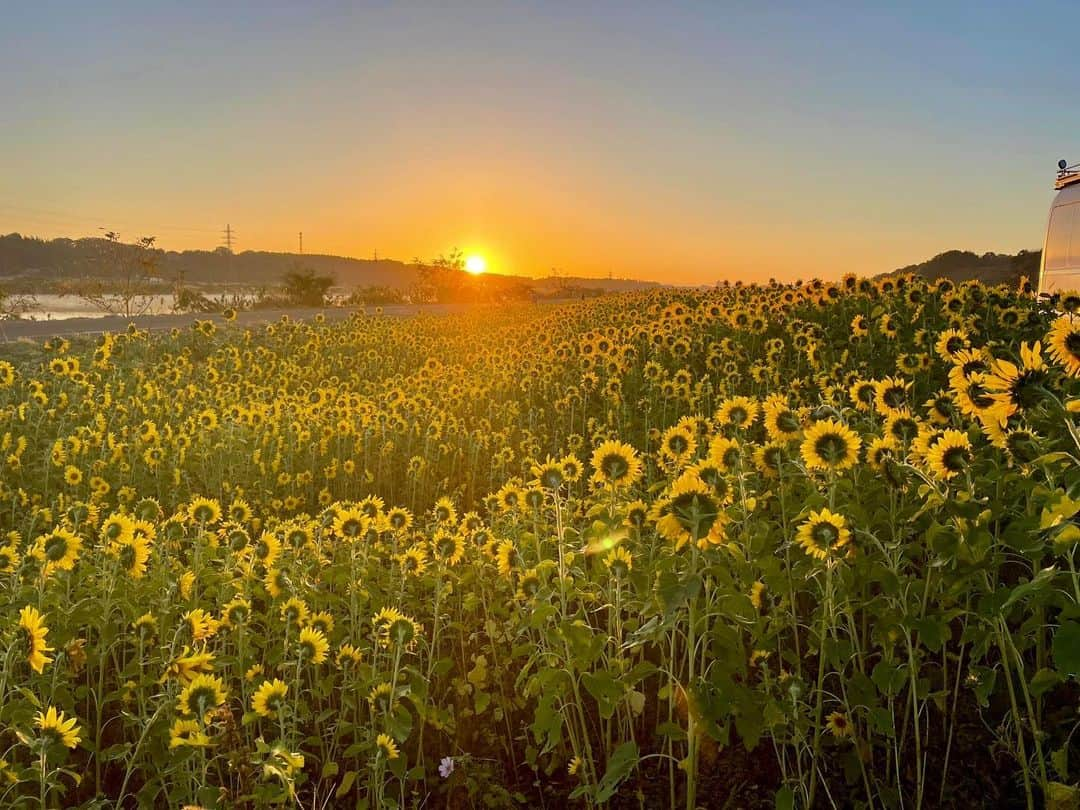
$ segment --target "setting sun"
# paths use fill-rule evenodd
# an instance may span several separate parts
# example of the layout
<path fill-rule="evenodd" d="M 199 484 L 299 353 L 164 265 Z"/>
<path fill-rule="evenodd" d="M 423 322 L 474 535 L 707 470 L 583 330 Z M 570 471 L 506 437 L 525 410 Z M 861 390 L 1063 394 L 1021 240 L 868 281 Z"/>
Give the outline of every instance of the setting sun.
<path fill-rule="evenodd" d="M 484 273 L 486 269 L 486 262 L 485 258 L 479 255 L 471 255 L 466 259 L 465 266 L 466 271 L 474 275 L 478 275 Z"/>

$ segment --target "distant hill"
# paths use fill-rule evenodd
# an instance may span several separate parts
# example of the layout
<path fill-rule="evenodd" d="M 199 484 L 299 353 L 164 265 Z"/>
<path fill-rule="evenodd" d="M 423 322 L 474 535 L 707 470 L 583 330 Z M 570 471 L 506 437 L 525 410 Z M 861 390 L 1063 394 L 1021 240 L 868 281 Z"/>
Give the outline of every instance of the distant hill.
<path fill-rule="evenodd" d="M 958 282 L 976 279 L 990 285 L 1005 284 L 1016 285 L 1022 275 L 1034 281 L 1038 278 L 1042 250 L 1031 251 L 1023 250 L 1014 255 L 1008 254 L 987 253 L 980 255 L 969 251 L 951 250 L 937 255 L 926 261 L 897 269 L 892 274 L 914 273 L 930 280 L 945 278 Z"/>
<path fill-rule="evenodd" d="M 181 276 L 190 284 L 239 284 L 257 287 L 275 287 L 286 272 L 301 266 L 334 278 L 336 285 L 343 287 L 382 287 L 400 290 L 410 289 L 420 279 L 421 269 L 417 264 L 388 259 L 371 260 L 327 255 L 246 251 L 234 254 L 222 249 L 212 251 L 175 251 L 155 250 L 158 270 L 163 279 L 170 280 Z M 111 269 L 102 261 L 107 240 L 96 238 L 43 240 L 14 233 L 0 237 L 0 278 L 19 279 L 24 283 L 58 281 L 89 276 L 107 278 Z M 539 280 L 490 274 L 491 278 L 527 282 L 541 294 L 550 295 L 565 288 L 574 295 L 581 291 L 615 292 L 658 285 L 654 283 L 620 279 L 591 279 L 575 277 L 544 278 Z"/>

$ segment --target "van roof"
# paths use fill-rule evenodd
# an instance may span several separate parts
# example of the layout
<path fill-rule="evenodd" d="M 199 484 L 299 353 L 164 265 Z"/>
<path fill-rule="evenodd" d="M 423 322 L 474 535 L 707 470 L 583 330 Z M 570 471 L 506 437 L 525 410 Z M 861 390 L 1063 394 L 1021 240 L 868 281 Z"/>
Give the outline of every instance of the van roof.
<path fill-rule="evenodd" d="M 1074 167 L 1070 167 L 1067 169 L 1063 170 L 1058 173 L 1055 183 L 1055 189 L 1059 190 L 1080 182 L 1080 168 Z"/>

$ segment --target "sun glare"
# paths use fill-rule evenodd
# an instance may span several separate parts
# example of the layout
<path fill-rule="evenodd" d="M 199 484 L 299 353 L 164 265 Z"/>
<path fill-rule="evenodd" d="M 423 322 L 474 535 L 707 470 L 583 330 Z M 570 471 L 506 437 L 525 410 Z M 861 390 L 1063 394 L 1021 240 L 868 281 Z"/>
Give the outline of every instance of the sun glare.
<path fill-rule="evenodd" d="M 466 259 L 465 266 L 466 271 L 474 275 L 478 275 L 484 273 L 486 269 L 486 261 L 483 256 L 475 255 L 471 255 Z"/>

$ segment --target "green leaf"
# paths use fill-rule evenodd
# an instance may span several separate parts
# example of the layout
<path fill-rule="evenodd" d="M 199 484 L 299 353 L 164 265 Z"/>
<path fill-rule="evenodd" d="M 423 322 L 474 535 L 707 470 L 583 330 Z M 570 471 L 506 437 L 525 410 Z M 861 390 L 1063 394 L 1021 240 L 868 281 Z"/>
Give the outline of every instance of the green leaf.
<path fill-rule="evenodd" d="M 1074 677 L 1080 674 L 1080 623 L 1070 621 L 1062 624 L 1054 635 L 1052 647 L 1053 658 L 1055 665 L 1060 672 Z"/>
<path fill-rule="evenodd" d="M 1052 751 L 1050 755 L 1050 759 L 1053 766 L 1059 777 L 1066 780 L 1068 777 L 1068 746 L 1066 745 L 1059 749 Z"/>
<path fill-rule="evenodd" d="M 600 716 L 605 719 L 610 719 L 613 715 L 619 701 L 625 695 L 625 688 L 623 684 L 609 673 L 605 671 L 597 673 L 586 672 L 582 674 L 582 682 L 586 690 L 597 700 Z"/>
<path fill-rule="evenodd" d="M 1013 589 L 1001 608 L 1002 612 L 1018 601 L 1049 587 L 1057 571 L 1056 567 L 1052 566 L 1039 571 L 1031 581 L 1022 584 Z"/>
<path fill-rule="evenodd" d="M 795 802 L 795 798 L 793 790 L 788 786 L 784 784 L 777 792 L 774 799 L 774 806 L 776 810 L 794 810 Z"/>
<path fill-rule="evenodd" d="M 885 696 L 892 696 L 898 693 L 903 686 L 907 676 L 903 666 L 892 665 L 884 661 L 879 661 L 875 666 L 871 676 L 874 683 Z"/>
<path fill-rule="evenodd" d="M 597 786 L 595 798 L 597 802 L 604 803 L 614 795 L 619 785 L 633 770 L 639 759 L 638 749 L 635 742 L 631 741 L 619 746 L 609 759 L 607 770 Z"/>
<path fill-rule="evenodd" d="M 912 625 L 919 635 L 919 642 L 931 651 L 936 652 L 940 650 L 944 642 L 948 628 L 943 621 L 930 617 L 926 617 L 915 621 Z"/>
<path fill-rule="evenodd" d="M 1030 684 L 1030 692 L 1036 697 L 1040 696 L 1051 689 L 1062 681 L 1061 675 L 1055 670 L 1048 668 L 1041 668 L 1032 678 Z"/>
<path fill-rule="evenodd" d="M 341 798 L 351 790 L 357 776 L 357 771 L 351 770 L 346 772 L 342 780 L 335 793 L 335 798 Z"/>

